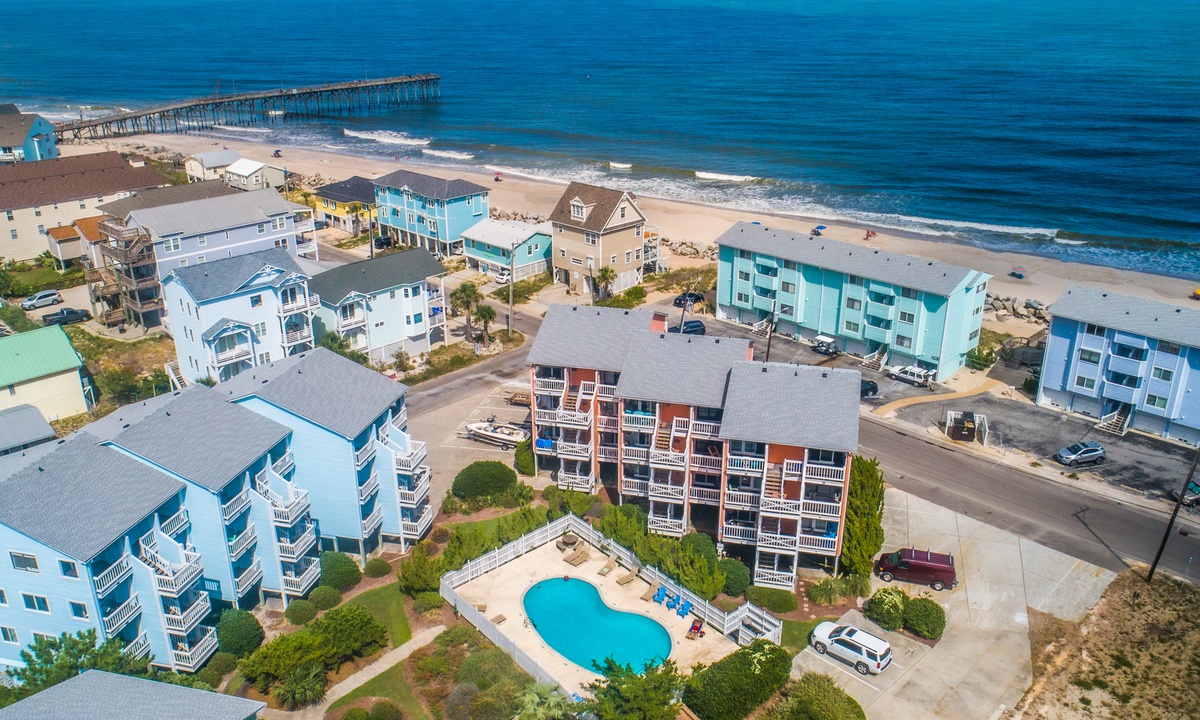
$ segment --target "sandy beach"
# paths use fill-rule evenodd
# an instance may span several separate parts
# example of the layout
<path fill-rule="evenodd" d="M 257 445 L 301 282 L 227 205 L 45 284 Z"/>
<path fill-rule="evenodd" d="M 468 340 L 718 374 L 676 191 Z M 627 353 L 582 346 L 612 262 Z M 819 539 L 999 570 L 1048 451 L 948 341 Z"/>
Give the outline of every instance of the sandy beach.
<path fill-rule="evenodd" d="M 651 223 L 659 226 L 664 237 L 710 243 L 737 221 L 757 221 L 792 231 L 807 232 L 815 224 L 827 224 L 826 237 L 982 270 L 994 276 L 990 289 L 997 294 L 1053 302 L 1069 284 L 1077 283 L 1184 306 L 1196 284 L 1182 279 L 1013 253 L 994 252 L 946 240 L 880 229 L 870 242 L 864 241 L 865 227 L 813 218 L 796 218 L 642 196 L 639 205 Z M 446 178 L 459 177 L 477 182 L 490 190 L 491 208 L 548 215 L 561 194 L 563 186 L 553 182 L 507 176 L 497 184 L 490 173 L 422 164 L 418 165 L 292 147 L 284 148 L 283 159 L 271 160 L 272 147 L 255 142 L 222 140 L 190 135 L 145 135 L 111 140 L 59 145 L 64 154 L 76 154 L 106 149 L 145 153 L 150 148 L 159 147 L 186 155 L 228 147 L 252 159 L 284 166 L 291 172 L 337 182 L 356 174 L 371 178 L 402 168 Z M 1023 266 L 1027 272 L 1023 281 L 1008 276 L 1013 266 Z"/>

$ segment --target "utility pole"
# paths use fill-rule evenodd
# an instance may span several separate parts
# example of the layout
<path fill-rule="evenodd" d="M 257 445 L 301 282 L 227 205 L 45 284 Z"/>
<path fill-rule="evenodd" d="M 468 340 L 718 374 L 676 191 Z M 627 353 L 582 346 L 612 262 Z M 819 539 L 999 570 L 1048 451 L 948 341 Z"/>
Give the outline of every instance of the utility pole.
<path fill-rule="evenodd" d="M 510 335 L 512 330 L 511 321 L 513 310 L 514 296 L 513 285 L 515 281 L 514 268 L 515 246 L 509 253 L 508 309 L 506 317 L 506 329 Z"/>
<path fill-rule="evenodd" d="M 1174 507 L 1155 557 L 1146 577 L 1146 583 L 1151 583 L 1165 549 L 1185 495 L 1190 485 L 1200 459 L 1200 445 L 1198 445 L 1195 452 L 1187 475 L 1181 487 Z"/>
<path fill-rule="evenodd" d="M 773 302 L 772 310 L 767 319 L 767 323 L 766 327 L 767 331 L 767 344 L 764 362 L 769 362 L 771 347 L 773 336 L 773 327 L 776 316 L 776 311 L 778 304 L 778 299 L 776 298 Z"/>
<path fill-rule="evenodd" d="M 690 297 L 691 294 L 694 293 L 699 281 L 699 276 L 693 282 L 691 286 L 686 290 L 684 295 L 685 299 L 681 311 L 680 329 L 681 333 L 687 310 L 692 304 Z"/>

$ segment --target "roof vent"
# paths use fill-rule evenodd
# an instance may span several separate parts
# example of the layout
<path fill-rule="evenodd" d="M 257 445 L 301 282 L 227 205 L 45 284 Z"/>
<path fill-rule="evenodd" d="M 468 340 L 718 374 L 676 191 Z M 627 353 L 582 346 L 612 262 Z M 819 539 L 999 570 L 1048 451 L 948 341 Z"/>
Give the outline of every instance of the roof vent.
<path fill-rule="evenodd" d="M 929 262 L 928 265 L 928 266 L 932 266 L 933 264 L 933 262 Z"/>
<path fill-rule="evenodd" d="M 573 311 L 573 312 L 578 310 L 578 306 L 572 306 L 571 310 Z"/>
<path fill-rule="evenodd" d="M 38 471 L 40 472 L 44 472 L 44 468 L 43 467 L 39 465 L 38 467 Z"/>
<path fill-rule="evenodd" d="M 625 312 L 624 310 L 624 315 L 628 316 L 629 315 L 629 311 L 627 309 Z"/>
<path fill-rule="evenodd" d="M 130 424 L 128 423 L 122 425 L 122 429 L 126 429 L 130 427 Z"/>
<path fill-rule="evenodd" d="M 660 339 L 664 339 L 665 338 L 665 334 L 660 334 Z"/>
<path fill-rule="evenodd" d="M 170 413 L 168 409 L 166 412 L 165 410 L 165 415 L 169 417 L 170 415 Z"/>
<path fill-rule="evenodd" d="M 720 342 L 720 338 L 715 338 L 715 344 L 719 344 Z"/>
<path fill-rule="evenodd" d="M 1109 295 L 1106 293 L 1102 293 L 1102 297 L 1106 297 Z"/>
<path fill-rule="evenodd" d="M 761 372 L 766 373 L 768 372 L 768 369 L 766 365 L 764 364 L 762 367 Z"/>
<path fill-rule="evenodd" d="M 822 372 L 821 375 L 822 378 L 828 378 L 828 373 L 826 372 Z"/>
<path fill-rule="evenodd" d="M 1181 313 L 1181 309 L 1178 309 L 1178 308 L 1174 311 L 1177 313 Z"/>

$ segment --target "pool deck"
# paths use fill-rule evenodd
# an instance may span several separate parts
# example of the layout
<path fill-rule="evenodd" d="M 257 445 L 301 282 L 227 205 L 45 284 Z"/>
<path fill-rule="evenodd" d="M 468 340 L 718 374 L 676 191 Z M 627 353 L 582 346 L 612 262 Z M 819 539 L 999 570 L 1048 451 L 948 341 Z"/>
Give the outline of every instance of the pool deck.
<path fill-rule="evenodd" d="M 533 627 L 527 624 L 522 599 L 527 589 L 540 581 L 566 575 L 589 582 L 596 587 L 605 603 L 616 610 L 634 613 L 656 620 L 667 630 L 672 642 L 671 657 L 682 672 L 689 673 L 694 664 L 715 662 L 736 650 L 738 646 L 711 627 L 706 627 L 706 637 L 696 640 L 686 640 L 686 633 L 695 617 L 691 615 L 684 619 L 662 605 L 640 599 L 649 587 L 640 577 L 622 588 L 616 580 L 628 570 L 619 566 L 605 577 L 598 574 L 608 558 L 591 545 L 591 559 L 576 568 L 567 564 L 553 542 L 528 553 L 456 589 L 462 597 L 475 606 L 486 605 L 484 616 L 490 619 L 503 614 L 507 619 L 498 628 L 569 691 L 585 693 L 587 684 L 598 679 L 598 675 L 571 662 L 547 645 Z M 562 622 L 571 622 L 570 608 L 563 608 Z"/>

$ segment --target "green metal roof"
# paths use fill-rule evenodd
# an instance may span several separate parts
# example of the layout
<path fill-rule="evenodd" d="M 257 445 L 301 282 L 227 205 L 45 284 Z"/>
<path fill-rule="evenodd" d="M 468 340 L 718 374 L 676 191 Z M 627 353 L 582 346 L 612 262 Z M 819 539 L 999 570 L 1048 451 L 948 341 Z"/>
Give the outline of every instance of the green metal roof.
<path fill-rule="evenodd" d="M 11 385 L 81 367 L 83 363 L 63 329 L 56 325 L 0 338 L 0 387 Z"/>

